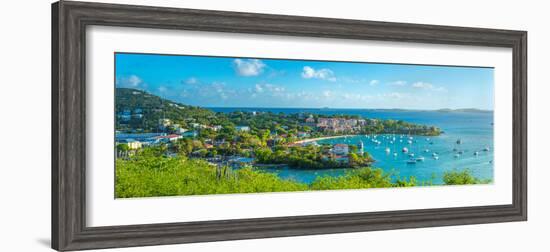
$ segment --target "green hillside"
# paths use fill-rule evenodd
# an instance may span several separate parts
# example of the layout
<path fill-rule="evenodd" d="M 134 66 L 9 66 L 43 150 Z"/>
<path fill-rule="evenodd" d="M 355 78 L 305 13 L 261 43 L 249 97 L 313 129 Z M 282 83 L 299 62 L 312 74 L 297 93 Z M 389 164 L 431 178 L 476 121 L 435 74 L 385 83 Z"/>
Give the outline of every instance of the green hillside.
<path fill-rule="evenodd" d="M 218 117 L 213 111 L 197 107 L 186 105 L 168 100 L 141 90 L 125 88 L 116 88 L 116 117 L 117 115 L 116 126 L 116 130 L 141 130 L 145 132 L 153 132 L 158 130 L 159 120 L 163 118 L 170 119 L 173 123 L 177 123 L 186 128 L 191 123 L 197 123 L 206 124 L 215 122 Z"/>

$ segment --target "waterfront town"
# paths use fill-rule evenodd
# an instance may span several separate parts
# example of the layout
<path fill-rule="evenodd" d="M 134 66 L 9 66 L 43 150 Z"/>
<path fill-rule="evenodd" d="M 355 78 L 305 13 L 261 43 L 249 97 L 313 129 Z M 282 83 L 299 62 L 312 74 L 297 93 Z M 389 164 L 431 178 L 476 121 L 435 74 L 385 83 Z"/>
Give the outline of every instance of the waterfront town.
<path fill-rule="evenodd" d="M 116 116 L 117 128 L 115 136 L 117 158 L 129 157 L 145 148 L 160 148 L 165 156 L 183 155 L 192 158 L 200 158 L 217 165 L 241 166 L 246 165 L 288 165 L 298 168 L 343 168 L 369 166 L 374 160 L 364 150 L 363 142 L 352 144 L 340 143 L 332 145 L 325 144 L 321 145 L 316 141 L 331 138 L 338 138 L 361 134 L 405 134 L 436 135 L 440 133 L 438 128 L 406 123 L 402 121 L 376 119 L 345 115 L 326 116 L 310 113 L 285 114 L 257 111 L 236 111 L 229 113 L 216 113 L 207 109 L 178 104 L 143 92 L 122 89 L 117 92 L 119 99 Z"/>
<path fill-rule="evenodd" d="M 209 131 L 218 132 L 224 128 L 220 125 L 205 125 L 197 123 L 191 123 L 189 129 L 181 127 L 181 125 L 174 123 L 169 119 L 160 119 L 158 126 L 158 132 L 154 133 L 124 133 L 117 131 L 116 135 L 117 155 L 120 157 L 126 155 L 130 155 L 142 148 L 158 146 L 164 145 L 168 150 L 177 145 L 179 141 L 191 141 L 194 145 L 203 147 L 191 152 L 191 157 L 201 157 L 206 158 L 210 161 L 220 163 L 223 161 L 231 164 L 240 163 L 245 163 L 252 164 L 254 155 L 252 148 L 241 150 L 244 156 L 235 155 L 224 157 L 221 155 L 208 155 L 209 150 L 229 145 L 235 145 L 239 141 L 238 137 L 244 135 L 249 135 L 251 130 L 249 126 L 235 126 L 234 130 L 238 133 L 236 138 L 231 142 L 221 139 L 201 138 L 201 131 Z M 313 126 L 317 129 L 324 132 L 339 133 L 346 133 L 350 134 L 360 131 L 361 127 L 366 125 L 367 120 L 361 119 L 329 118 L 318 118 L 318 122 L 315 122 L 312 115 L 303 121 L 304 126 Z M 315 138 L 311 138 L 311 132 L 298 132 L 290 138 L 297 140 L 294 142 L 283 141 L 289 138 L 289 134 L 283 134 L 279 135 L 275 132 L 269 135 L 266 142 L 266 147 L 273 148 L 284 142 L 281 146 L 294 147 L 320 146 L 315 140 L 341 136 L 330 136 Z M 349 163 L 350 155 L 350 149 L 360 156 L 364 155 L 363 142 L 359 144 L 351 147 L 347 144 L 335 144 L 329 148 L 325 148 L 322 157 L 325 160 L 332 160 L 342 163 Z M 118 116 L 120 120 L 126 120 L 127 116 L 126 111 Z M 167 152 L 167 155 L 176 155 L 176 153 Z"/>

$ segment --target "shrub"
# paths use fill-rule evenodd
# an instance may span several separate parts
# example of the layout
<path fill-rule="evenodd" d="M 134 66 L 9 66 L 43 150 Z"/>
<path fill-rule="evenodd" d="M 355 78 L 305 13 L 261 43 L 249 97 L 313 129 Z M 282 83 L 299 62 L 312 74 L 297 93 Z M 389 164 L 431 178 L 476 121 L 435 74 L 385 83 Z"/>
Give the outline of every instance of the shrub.
<path fill-rule="evenodd" d="M 491 182 L 491 180 L 481 180 L 477 178 L 472 175 L 470 170 L 469 169 L 465 169 L 461 171 L 458 170 L 454 170 L 445 172 L 443 176 L 443 180 L 446 185 L 454 185 L 475 184 L 486 184 Z"/>

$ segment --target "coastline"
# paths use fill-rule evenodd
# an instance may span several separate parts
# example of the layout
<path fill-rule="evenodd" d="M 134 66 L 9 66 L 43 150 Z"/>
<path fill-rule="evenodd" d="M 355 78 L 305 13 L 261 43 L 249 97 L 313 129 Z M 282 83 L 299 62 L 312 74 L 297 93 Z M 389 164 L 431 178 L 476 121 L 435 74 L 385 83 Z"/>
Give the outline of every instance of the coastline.
<path fill-rule="evenodd" d="M 322 137 L 306 139 L 301 140 L 291 143 L 294 144 L 300 144 L 317 141 L 320 140 L 331 139 L 347 137 L 358 136 L 356 135 L 343 135 L 339 136 L 332 136 Z"/>

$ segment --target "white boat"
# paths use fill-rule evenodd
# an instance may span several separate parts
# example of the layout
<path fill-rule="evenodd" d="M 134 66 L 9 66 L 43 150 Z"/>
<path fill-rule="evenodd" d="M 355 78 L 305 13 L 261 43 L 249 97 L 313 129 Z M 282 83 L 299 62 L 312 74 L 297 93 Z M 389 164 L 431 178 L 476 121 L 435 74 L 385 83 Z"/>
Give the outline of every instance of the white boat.
<path fill-rule="evenodd" d="M 418 156 L 420 157 L 416 158 L 416 161 L 422 162 L 426 159 L 422 156 Z"/>
<path fill-rule="evenodd" d="M 439 158 L 439 156 L 434 156 L 433 158 L 436 160 L 440 159 Z"/>
<path fill-rule="evenodd" d="M 388 155 L 391 151 L 390 148 L 385 148 L 385 151 Z"/>
<path fill-rule="evenodd" d="M 408 151 L 409 151 L 407 147 L 404 147 L 402 150 L 403 153 L 408 153 Z"/>
<path fill-rule="evenodd" d="M 478 150 L 477 152 L 476 150 L 474 153 L 475 156 L 478 156 L 479 154 Z"/>
<path fill-rule="evenodd" d="M 408 140 L 408 144 L 412 144 L 413 143 L 412 140 Z"/>
<path fill-rule="evenodd" d="M 455 158 L 459 158 L 460 156 L 460 154 L 455 154 L 454 156 Z"/>
<path fill-rule="evenodd" d="M 489 147 L 486 147 L 482 150 L 485 151 L 489 151 L 490 150 Z"/>
<path fill-rule="evenodd" d="M 426 141 L 430 141 L 430 138 L 426 138 Z"/>
<path fill-rule="evenodd" d="M 410 159 L 405 163 L 410 164 L 416 164 L 417 161 L 413 158 Z"/>
<path fill-rule="evenodd" d="M 412 158 L 416 155 L 414 153 L 410 153 L 409 156 L 410 157 Z"/>
<path fill-rule="evenodd" d="M 439 155 L 435 152 L 433 152 L 432 155 L 434 157 Z"/>
<path fill-rule="evenodd" d="M 428 153 L 429 151 L 429 149 L 425 149 L 424 152 Z"/>
<path fill-rule="evenodd" d="M 398 153 L 397 155 L 397 152 L 394 152 L 393 155 L 395 157 L 397 157 Z"/>

